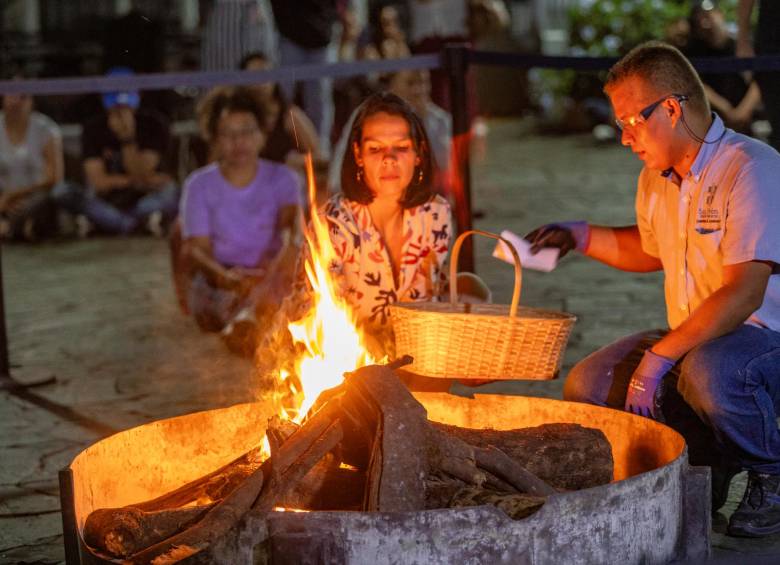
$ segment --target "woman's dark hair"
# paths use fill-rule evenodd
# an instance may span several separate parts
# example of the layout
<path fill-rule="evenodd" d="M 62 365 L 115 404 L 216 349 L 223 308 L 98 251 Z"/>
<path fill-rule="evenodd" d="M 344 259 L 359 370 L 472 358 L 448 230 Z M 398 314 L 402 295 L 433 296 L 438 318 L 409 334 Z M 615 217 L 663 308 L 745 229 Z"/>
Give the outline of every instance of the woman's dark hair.
<path fill-rule="evenodd" d="M 239 63 L 239 70 L 247 70 L 249 64 L 254 60 L 258 60 L 268 63 L 271 61 L 262 51 L 252 51 L 243 56 Z M 284 112 L 288 108 L 287 100 L 279 84 L 277 82 L 274 86 L 272 94 L 274 99 L 282 105 Z"/>
<path fill-rule="evenodd" d="M 404 208 L 411 208 L 427 202 L 433 195 L 433 185 L 436 168 L 435 160 L 431 152 L 429 140 L 422 122 L 408 103 L 398 96 L 388 92 L 379 92 L 368 97 L 359 107 L 349 135 L 341 170 L 341 188 L 344 195 L 350 200 L 363 204 L 370 204 L 374 198 L 374 193 L 365 183 L 363 175 L 358 181 L 358 168 L 353 149 L 355 145 L 361 145 L 364 124 L 367 118 L 379 113 L 383 113 L 404 118 L 409 125 L 411 139 L 420 163 L 415 169 L 411 182 L 399 203 Z M 424 179 L 418 183 L 420 170 Z"/>
<path fill-rule="evenodd" d="M 209 94 L 200 108 L 201 112 L 205 114 L 205 124 L 210 139 L 216 139 L 219 121 L 224 112 L 233 113 L 249 113 L 254 115 L 259 127 L 264 131 L 266 122 L 265 109 L 257 100 L 252 91 L 246 87 L 236 87 L 234 88 L 219 88 Z"/>

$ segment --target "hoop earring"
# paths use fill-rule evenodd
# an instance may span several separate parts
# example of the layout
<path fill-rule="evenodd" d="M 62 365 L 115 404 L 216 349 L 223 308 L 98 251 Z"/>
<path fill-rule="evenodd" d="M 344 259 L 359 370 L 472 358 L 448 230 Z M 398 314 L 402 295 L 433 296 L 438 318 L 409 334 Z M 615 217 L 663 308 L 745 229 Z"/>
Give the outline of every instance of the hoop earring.
<path fill-rule="evenodd" d="M 422 168 L 421 169 L 420 167 L 419 172 L 417 179 L 417 183 L 415 183 L 419 185 L 422 184 L 424 177 L 424 172 Z"/>
<path fill-rule="evenodd" d="M 362 184 L 363 180 L 363 176 L 364 170 L 363 172 L 363 167 L 358 167 L 356 174 L 356 180 L 358 184 Z"/>

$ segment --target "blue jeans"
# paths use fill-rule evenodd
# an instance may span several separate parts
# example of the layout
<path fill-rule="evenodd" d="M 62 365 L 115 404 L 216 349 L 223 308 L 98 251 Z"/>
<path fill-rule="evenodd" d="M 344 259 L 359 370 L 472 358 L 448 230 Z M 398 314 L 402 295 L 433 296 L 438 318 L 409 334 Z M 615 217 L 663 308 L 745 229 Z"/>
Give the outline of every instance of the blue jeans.
<path fill-rule="evenodd" d="M 330 136 L 333 125 L 334 113 L 331 77 L 317 80 L 311 80 L 303 82 L 303 110 L 312 121 L 318 132 L 321 151 L 327 156 L 330 151 Z M 332 44 L 318 49 L 307 49 L 299 46 L 283 36 L 280 36 L 279 45 L 280 65 L 323 64 L 336 61 L 336 54 Z M 293 102 L 295 83 L 288 81 L 282 81 L 280 85 L 288 101 Z"/>
<path fill-rule="evenodd" d="M 776 420 L 780 407 L 780 332 L 742 324 L 733 332 L 698 346 L 685 355 L 664 378 L 665 391 L 662 402 L 662 412 L 667 424 L 678 430 L 688 442 L 691 462 L 695 464 L 718 464 L 727 461 L 757 472 L 780 475 L 780 433 Z M 629 380 L 644 352 L 664 336 L 664 331 L 655 330 L 626 337 L 595 352 L 578 363 L 567 376 L 564 388 L 564 399 L 623 409 Z"/>
<path fill-rule="evenodd" d="M 178 207 L 179 194 L 177 186 L 173 183 L 169 183 L 158 190 L 142 194 L 136 201 L 128 206 L 123 206 L 112 201 L 110 195 L 102 196 L 98 195 L 91 188 L 87 191 L 83 202 L 82 213 L 101 230 L 109 233 L 122 234 L 128 234 L 134 231 L 154 212 L 160 211 L 166 221 L 171 221 L 175 218 Z"/>

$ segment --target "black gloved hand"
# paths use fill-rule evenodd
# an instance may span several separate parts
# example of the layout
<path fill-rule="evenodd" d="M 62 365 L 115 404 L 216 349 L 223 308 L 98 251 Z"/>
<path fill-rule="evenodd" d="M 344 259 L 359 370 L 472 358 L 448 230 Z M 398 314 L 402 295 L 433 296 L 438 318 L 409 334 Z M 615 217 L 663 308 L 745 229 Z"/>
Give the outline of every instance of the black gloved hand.
<path fill-rule="evenodd" d="M 524 237 L 531 245 L 530 251 L 533 255 L 545 247 L 554 247 L 559 249 L 559 259 L 563 257 L 574 248 L 584 253 L 589 241 L 590 229 L 586 221 L 571 221 L 546 224 L 530 232 Z"/>

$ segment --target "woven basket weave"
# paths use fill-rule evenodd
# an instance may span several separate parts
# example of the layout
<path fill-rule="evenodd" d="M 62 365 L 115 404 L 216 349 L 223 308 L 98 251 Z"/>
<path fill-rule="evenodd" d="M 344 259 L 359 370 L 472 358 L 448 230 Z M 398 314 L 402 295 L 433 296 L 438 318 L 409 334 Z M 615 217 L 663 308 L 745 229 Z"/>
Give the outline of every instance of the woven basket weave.
<path fill-rule="evenodd" d="M 407 368 L 414 373 L 430 377 L 472 379 L 520 379 L 543 380 L 555 378 L 558 373 L 567 341 L 576 318 L 570 314 L 534 308 L 519 307 L 522 279 L 520 260 L 513 246 L 495 234 L 472 229 L 460 235 L 454 244 L 450 264 L 450 302 L 414 302 L 396 303 L 391 308 L 397 356 L 408 354 L 414 358 L 414 363 Z M 474 233 L 505 242 L 514 259 L 515 279 L 511 305 L 473 304 L 458 303 L 456 277 L 458 256 L 464 239 Z"/>

